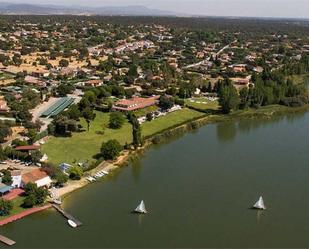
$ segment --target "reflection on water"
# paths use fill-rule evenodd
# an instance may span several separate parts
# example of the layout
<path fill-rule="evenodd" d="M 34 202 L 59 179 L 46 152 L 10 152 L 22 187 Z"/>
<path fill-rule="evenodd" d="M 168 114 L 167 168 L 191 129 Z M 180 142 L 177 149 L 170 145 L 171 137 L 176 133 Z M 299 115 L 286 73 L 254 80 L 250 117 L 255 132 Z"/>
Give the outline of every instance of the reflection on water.
<path fill-rule="evenodd" d="M 271 117 L 273 118 L 256 119 L 252 120 L 248 119 L 243 119 L 237 122 L 233 121 L 221 122 L 216 124 L 216 132 L 218 140 L 223 143 L 233 141 L 237 135 L 237 133 L 242 133 L 247 134 L 253 130 L 269 126 L 270 125 L 274 125 L 281 122 L 286 121 L 291 124 L 297 121 L 305 116 L 307 112 L 295 112 L 297 113 L 292 113 L 281 115 Z"/>
<path fill-rule="evenodd" d="M 217 137 L 220 142 L 226 142 L 233 141 L 237 133 L 237 129 L 236 124 L 235 122 L 220 122 L 219 124 L 218 122 L 216 129 L 217 127 Z"/>
<path fill-rule="evenodd" d="M 135 182 L 139 182 L 137 181 L 139 180 L 142 168 L 141 161 L 141 160 L 136 158 L 134 159 L 133 160 L 131 164 L 133 166 L 131 167 L 132 175 L 133 178 Z"/>
<path fill-rule="evenodd" d="M 257 224 L 259 224 L 263 215 L 264 210 L 263 212 L 263 210 L 258 210 L 257 213 Z"/>

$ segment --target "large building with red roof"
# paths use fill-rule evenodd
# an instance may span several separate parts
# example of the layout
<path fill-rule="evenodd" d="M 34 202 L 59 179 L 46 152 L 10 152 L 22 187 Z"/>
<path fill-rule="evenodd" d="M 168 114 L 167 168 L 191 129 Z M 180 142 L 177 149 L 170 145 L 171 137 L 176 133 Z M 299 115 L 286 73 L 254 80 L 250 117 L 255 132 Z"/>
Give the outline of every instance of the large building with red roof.
<path fill-rule="evenodd" d="M 159 96 L 155 96 L 153 97 L 145 98 L 137 97 L 133 97 L 135 98 L 121 100 L 117 102 L 114 104 L 112 109 L 116 111 L 120 111 L 125 112 L 134 111 L 148 107 L 156 105 L 157 102 L 159 98 Z"/>

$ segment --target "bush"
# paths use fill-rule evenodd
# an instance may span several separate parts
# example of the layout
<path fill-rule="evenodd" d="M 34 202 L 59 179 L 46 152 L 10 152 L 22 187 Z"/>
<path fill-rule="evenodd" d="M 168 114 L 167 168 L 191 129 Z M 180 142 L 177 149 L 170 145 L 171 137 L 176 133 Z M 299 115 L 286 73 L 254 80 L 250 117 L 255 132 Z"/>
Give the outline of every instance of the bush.
<path fill-rule="evenodd" d="M 11 201 L 7 201 L 1 198 L 0 201 L 0 215 L 3 216 L 9 215 L 11 210 L 13 209 L 13 205 Z"/>
<path fill-rule="evenodd" d="M 80 167 L 76 166 L 74 166 L 70 168 L 69 171 L 69 178 L 73 180 L 80 180 L 83 175 L 83 171 Z"/>
<path fill-rule="evenodd" d="M 23 206 L 27 208 L 32 207 L 36 205 L 40 205 L 44 203 L 48 195 L 48 190 L 42 187 L 40 187 L 38 188 L 36 184 L 32 183 L 28 183 L 27 185 L 26 183 L 25 189 L 24 187 L 26 197 L 24 201 Z"/>
<path fill-rule="evenodd" d="M 56 185 L 61 187 L 68 181 L 69 177 L 65 174 L 61 172 L 57 173 L 55 177 L 56 181 Z"/>
<path fill-rule="evenodd" d="M 123 148 L 117 140 L 110 140 L 107 142 L 102 144 L 101 151 L 102 155 L 105 160 L 112 160 L 116 159 L 119 155 Z"/>
<path fill-rule="evenodd" d="M 120 129 L 123 125 L 125 121 L 125 117 L 124 116 L 121 112 L 113 112 L 110 114 L 109 127 L 112 129 Z"/>

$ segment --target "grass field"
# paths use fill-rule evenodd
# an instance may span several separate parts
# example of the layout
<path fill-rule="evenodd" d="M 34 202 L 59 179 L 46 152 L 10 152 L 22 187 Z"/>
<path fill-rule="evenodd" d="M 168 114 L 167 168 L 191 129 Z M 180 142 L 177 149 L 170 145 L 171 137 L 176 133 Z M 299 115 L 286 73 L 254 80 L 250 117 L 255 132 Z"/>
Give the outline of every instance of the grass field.
<path fill-rule="evenodd" d="M 61 137 L 53 137 L 47 141 L 47 142 L 43 147 L 43 153 L 47 154 L 50 162 L 57 164 L 64 162 L 74 164 L 72 163 L 84 162 L 88 161 L 89 163 L 96 160 L 92 157 L 101 151 L 100 150 L 102 143 L 111 139 L 115 139 L 119 141 L 123 146 L 126 142 L 130 143 L 132 140 L 131 130 L 131 126 L 127 121 L 121 129 L 117 130 L 113 130 L 108 128 L 109 118 L 109 113 L 96 112 L 96 119 L 91 123 L 89 131 L 86 131 L 78 133 L 74 133 L 72 137 L 65 138 Z M 82 119 L 81 124 L 85 130 L 86 130 L 87 126 L 86 122 Z"/>
<path fill-rule="evenodd" d="M 211 101 L 205 98 L 192 98 L 193 101 L 187 100 L 186 99 L 185 103 L 187 106 L 195 108 L 203 111 L 212 110 L 218 110 L 219 108 L 219 106 L 218 101 Z"/>
<path fill-rule="evenodd" d="M 20 206 L 23 204 L 25 197 L 17 197 L 16 199 L 12 200 L 13 205 L 13 209 L 11 210 L 10 215 L 6 216 L 0 216 L 0 220 L 2 220 L 11 216 L 22 212 L 27 210 Z"/>
<path fill-rule="evenodd" d="M 123 146 L 126 142 L 131 143 L 132 141 L 132 132 L 131 125 L 127 121 L 125 124 L 120 130 L 113 130 L 108 128 L 109 114 L 107 113 L 96 112 L 96 119 L 91 123 L 90 130 L 78 133 L 74 133 L 72 137 L 65 138 L 61 137 L 53 137 L 49 139 L 43 147 L 42 151 L 48 155 L 49 161 L 57 165 L 63 162 L 74 164 L 80 162 L 92 162 L 96 160 L 92 157 L 100 152 L 101 143 L 113 139 L 117 139 Z M 143 136 L 148 136 L 159 132 L 194 118 L 200 117 L 205 115 L 199 112 L 186 108 L 159 118 L 150 122 L 147 122 L 142 125 L 142 132 Z M 84 129 L 87 127 L 86 123 L 83 119 L 81 123 Z"/>
<path fill-rule="evenodd" d="M 289 77 L 287 78 L 289 78 L 296 84 L 304 84 L 302 83 L 308 84 L 309 82 L 309 74 L 304 74 L 302 75 L 293 75 Z"/>
<path fill-rule="evenodd" d="M 142 125 L 142 130 L 143 136 L 149 136 L 155 134 L 159 132 L 167 129 L 173 127 L 178 124 L 181 124 L 192 119 L 204 116 L 205 114 L 202 113 L 197 111 L 191 110 L 187 108 L 184 108 L 184 109 L 171 113 L 167 115 L 154 120 L 150 122 L 147 122 Z"/>

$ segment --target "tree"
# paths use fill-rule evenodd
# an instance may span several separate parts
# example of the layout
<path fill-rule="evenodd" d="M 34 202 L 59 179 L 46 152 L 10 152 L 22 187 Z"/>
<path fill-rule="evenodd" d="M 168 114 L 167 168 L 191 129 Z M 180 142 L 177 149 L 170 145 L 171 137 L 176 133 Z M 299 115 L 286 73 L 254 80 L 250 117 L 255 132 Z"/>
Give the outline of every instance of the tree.
<path fill-rule="evenodd" d="M 110 114 L 109 127 L 112 129 L 120 129 L 123 125 L 125 121 L 125 117 L 124 116 L 121 112 L 113 112 Z"/>
<path fill-rule="evenodd" d="M 172 106 L 173 108 L 174 103 L 172 99 L 166 96 L 161 96 L 159 100 L 159 107 L 164 110 L 167 110 L 171 108 Z"/>
<path fill-rule="evenodd" d="M 63 83 L 59 85 L 57 89 L 57 92 L 60 97 L 64 97 L 68 94 L 72 93 L 74 90 L 75 89 L 73 85 L 69 84 L 65 84 Z"/>
<path fill-rule="evenodd" d="M 56 174 L 55 178 L 56 182 L 56 185 L 61 187 L 68 181 L 69 177 L 65 174 L 61 172 L 60 172 Z"/>
<path fill-rule="evenodd" d="M 136 78 L 138 76 L 137 67 L 136 65 L 132 64 L 129 69 L 128 74 L 129 77 Z"/>
<path fill-rule="evenodd" d="M 72 104 L 74 105 L 71 105 L 67 111 L 65 113 L 66 117 L 67 115 L 69 119 L 78 120 L 79 120 L 79 119 L 81 115 L 81 113 L 77 105 L 76 104 Z"/>
<path fill-rule="evenodd" d="M 28 208 L 30 208 L 36 205 L 36 198 L 34 194 L 30 194 L 28 195 L 27 195 L 23 203 L 23 207 Z"/>
<path fill-rule="evenodd" d="M 101 153 L 104 159 L 107 160 L 112 160 L 116 159 L 119 155 L 123 148 L 118 141 L 114 139 L 115 140 L 110 140 L 107 142 L 102 144 L 101 149 Z"/>
<path fill-rule="evenodd" d="M 141 127 L 137 118 L 134 116 L 132 119 L 132 127 L 133 143 L 135 149 L 136 149 L 140 146 L 142 145 L 142 138 Z"/>
<path fill-rule="evenodd" d="M 29 208 L 27 207 L 32 207 L 36 205 L 40 205 L 44 203 L 49 193 L 47 189 L 42 187 L 36 187 L 38 186 L 34 183 L 30 183 L 32 182 L 28 183 L 27 183 L 24 188 L 26 197 L 24 201 L 23 206 Z"/>
<path fill-rule="evenodd" d="M 80 180 L 83 175 L 83 170 L 78 166 L 72 166 L 69 170 L 69 178 L 73 180 Z"/>
<path fill-rule="evenodd" d="M 11 130 L 9 126 L 3 123 L 0 123 L 0 143 L 4 142 L 5 138 L 10 135 L 11 135 Z"/>
<path fill-rule="evenodd" d="M 229 83 L 229 84 L 221 86 L 219 97 L 219 102 L 221 106 L 222 110 L 223 113 L 226 114 L 230 113 L 231 110 L 234 109 L 236 110 L 239 106 L 240 100 L 236 89 L 233 85 Z"/>
<path fill-rule="evenodd" d="M 151 113 L 147 113 L 146 116 L 146 120 L 148 121 L 152 121 L 153 119 L 153 114 Z"/>
<path fill-rule="evenodd" d="M 96 116 L 96 115 L 90 107 L 88 107 L 85 109 L 84 110 L 82 114 L 87 123 L 87 129 L 89 132 L 90 126 L 90 122 L 94 120 Z"/>
<path fill-rule="evenodd" d="M 13 181 L 12 182 L 11 172 L 8 170 L 2 170 L 1 173 L 3 174 L 2 179 L 2 183 L 7 185 L 11 185 Z"/>
<path fill-rule="evenodd" d="M 8 201 L 1 198 L 0 201 L 0 215 L 3 216 L 9 215 L 11 210 L 13 209 L 13 205 L 11 201 Z"/>
<path fill-rule="evenodd" d="M 59 62 L 59 66 L 62 67 L 68 67 L 69 65 L 69 61 L 65 59 L 61 59 Z"/>
<path fill-rule="evenodd" d="M 0 161 L 3 161 L 7 159 L 7 157 L 4 150 L 3 149 L 1 145 L 0 147 Z"/>
<path fill-rule="evenodd" d="M 29 129 L 28 133 L 26 135 L 29 139 L 29 144 L 33 144 L 34 143 L 37 136 L 37 133 L 35 129 Z"/>

